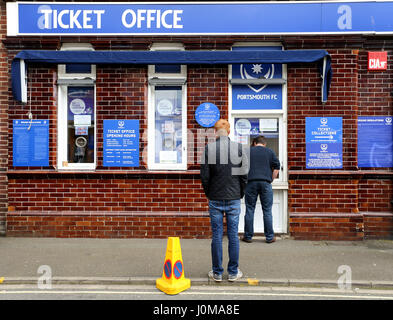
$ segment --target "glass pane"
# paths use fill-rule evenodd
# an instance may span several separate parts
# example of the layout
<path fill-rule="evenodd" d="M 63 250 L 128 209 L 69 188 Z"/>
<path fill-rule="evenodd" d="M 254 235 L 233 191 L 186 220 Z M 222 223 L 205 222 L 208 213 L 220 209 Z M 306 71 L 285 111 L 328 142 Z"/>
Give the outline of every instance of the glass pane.
<path fill-rule="evenodd" d="M 182 126 L 182 86 L 170 87 L 155 86 L 155 163 L 166 164 L 173 164 L 182 163 L 182 159 L 183 155 L 182 150 L 182 133 L 184 128 Z"/>
<path fill-rule="evenodd" d="M 177 65 L 169 64 L 167 65 L 155 65 L 155 73 L 180 73 L 181 71 L 181 65 Z"/>
<path fill-rule="evenodd" d="M 72 73 L 83 73 L 90 74 L 91 72 L 91 65 L 89 64 L 66 64 L 66 72 L 67 74 Z"/>
<path fill-rule="evenodd" d="M 244 144 L 251 145 L 253 138 L 259 135 L 263 135 L 267 141 L 267 147 L 273 150 L 278 158 L 280 157 L 279 150 L 279 124 L 277 118 L 235 118 L 235 141 Z"/>
<path fill-rule="evenodd" d="M 67 112 L 68 140 L 68 163 L 94 163 L 94 130 L 95 123 L 94 114 L 94 87 L 68 87 L 67 96 L 67 104 L 68 108 Z"/>

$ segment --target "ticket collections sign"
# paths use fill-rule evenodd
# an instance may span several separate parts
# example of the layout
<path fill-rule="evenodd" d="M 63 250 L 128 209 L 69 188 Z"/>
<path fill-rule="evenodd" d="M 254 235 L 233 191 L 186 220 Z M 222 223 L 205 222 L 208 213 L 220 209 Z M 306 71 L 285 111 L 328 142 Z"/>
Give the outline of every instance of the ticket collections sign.
<path fill-rule="evenodd" d="M 306 117 L 306 169 L 340 169 L 343 167 L 342 158 L 342 117 Z"/>
<path fill-rule="evenodd" d="M 103 165 L 110 167 L 139 167 L 139 120 L 104 120 L 104 154 Z"/>
<path fill-rule="evenodd" d="M 49 120 L 13 120 L 13 166 L 49 166 Z"/>
<path fill-rule="evenodd" d="M 358 167 L 382 167 L 389 168 L 393 167 L 393 131 L 392 116 L 376 116 L 374 117 L 358 117 Z"/>

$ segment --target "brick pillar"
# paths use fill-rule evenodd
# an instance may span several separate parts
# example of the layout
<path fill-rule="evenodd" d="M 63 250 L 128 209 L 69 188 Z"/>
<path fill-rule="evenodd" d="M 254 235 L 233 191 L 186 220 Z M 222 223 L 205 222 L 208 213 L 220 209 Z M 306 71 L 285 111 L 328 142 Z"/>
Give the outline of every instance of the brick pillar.
<path fill-rule="evenodd" d="M 4 1 L 0 5 L 0 237 L 5 235 L 6 216 L 8 209 L 8 180 L 7 176 L 8 156 L 8 87 L 9 83 L 8 64 L 7 54 L 3 42 L 6 36 L 6 5 Z"/>

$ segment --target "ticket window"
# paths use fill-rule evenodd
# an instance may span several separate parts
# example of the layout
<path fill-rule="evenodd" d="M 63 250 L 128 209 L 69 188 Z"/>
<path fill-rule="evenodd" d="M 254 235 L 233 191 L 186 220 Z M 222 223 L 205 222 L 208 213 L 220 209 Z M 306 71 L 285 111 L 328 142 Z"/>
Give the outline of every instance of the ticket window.
<path fill-rule="evenodd" d="M 61 85 L 59 88 L 59 114 L 58 125 L 59 129 L 58 144 L 58 167 L 61 169 L 95 169 L 95 132 L 96 128 L 95 119 L 95 86 Z"/>
<path fill-rule="evenodd" d="M 74 163 L 94 163 L 95 121 L 94 117 L 95 113 L 94 110 L 95 106 L 94 101 L 94 87 L 68 87 L 67 90 L 67 136 L 68 140 L 67 149 L 67 161 L 69 164 Z"/>
<path fill-rule="evenodd" d="M 166 65 L 148 65 L 148 154 L 148 170 L 187 170 L 187 71 L 187 66 L 174 64 Z M 154 51 L 184 51 L 184 46 L 179 43 L 154 43 L 150 49 Z"/>
<path fill-rule="evenodd" d="M 181 168 L 186 156 L 183 149 L 183 130 L 184 132 L 183 115 L 184 111 L 182 100 L 182 86 L 155 86 L 154 90 L 155 96 L 154 128 L 155 136 L 154 164 L 158 164 L 164 167 L 169 167 Z"/>
<path fill-rule="evenodd" d="M 282 140 L 282 129 L 280 130 L 282 126 L 280 117 L 245 117 L 239 116 L 234 118 L 234 140 L 244 145 L 251 146 L 253 138 L 261 135 L 265 137 L 267 141 L 267 145 L 266 146 L 274 151 L 282 166 L 283 146 L 281 142 Z M 282 180 L 282 174 L 279 174 L 278 180 Z"/>
<path fill-rule="evenodd" d="M 96 79 L 96 66 L 89 64 L 78 64 L 70 63 L 58 65 L 57 79 L 58 91 L 58 134 L 57 157 L 57 166 L 59 170 L 95 170 L 96 166 L 96 89 L 95 81 Z M 90 43 L 64 43 L 61 48 L 62 51 L 76 50 L 81 51 L 93 51 L 94 49 Z"/>

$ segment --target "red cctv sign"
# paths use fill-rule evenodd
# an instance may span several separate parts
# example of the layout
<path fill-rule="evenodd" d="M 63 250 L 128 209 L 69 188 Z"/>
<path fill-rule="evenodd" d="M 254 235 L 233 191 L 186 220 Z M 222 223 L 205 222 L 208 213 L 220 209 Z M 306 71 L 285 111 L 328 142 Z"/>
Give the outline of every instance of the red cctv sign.
<path fill-rule="evenodd" d="M 386 51 L 382 51 L 380 52 L 368 52 L 368 70 L 376 71 L 387 70 L 387 53 Z"/>

